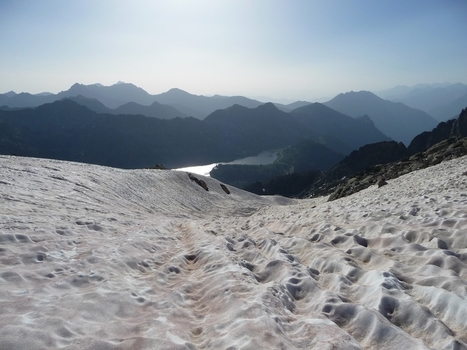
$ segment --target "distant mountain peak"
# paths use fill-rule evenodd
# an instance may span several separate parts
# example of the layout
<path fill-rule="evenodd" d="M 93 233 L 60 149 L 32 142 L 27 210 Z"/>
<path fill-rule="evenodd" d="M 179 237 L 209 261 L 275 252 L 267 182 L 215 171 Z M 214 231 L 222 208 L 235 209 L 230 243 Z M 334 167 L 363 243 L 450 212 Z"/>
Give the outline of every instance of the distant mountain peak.
<path fill-rule="evenodd" d="M 87 86 L 83 84 L 78 83 L 74 83 L 69 89 L 68 92 L 79 94 L 82 94 L 87 88 Z"/>
<path fill-rule="evenodd" d="M 359 101 L 376 101 L 376 100 L 380 101 L 384 99 L 382 99 L 373 93 L 369 91 L 363 90 L 359 91 L 352 91 L 344 93 L 342 93 L 336 96 L 333 100 L 339 101 L 340 100 L 348 100 L 350 99 L 356 102 Z"/>
<path fill-rule="evenodd" d="M 46 111 L 47 113 L 54 114 L 58 114 L 66 112 L 67 116 L 74 115 L 87 115 L 85 114 L 93 115 L 97 113 L 93 111 L 87 107 L 76 102 L 68 98 L 63 99 L 41 105 L 35 108 L 35 110 L 42 112 Z"/>
<path fill-rule="evenodd" d="M 257 107 L 258 109 L 265 110 L 269 110 L 274 111 L 279 110 L 276 105 L 271 102 L 267 102 Z"/>
<path fill-rule="evenodd" d="M 131 83 L 126 83 L 122 81 L 120 81 L 110 86 L 109 87 L 109 88 L 114 87 L 127 87 L 134 88 L 145 91 L 144 89 L 135 85 Z"/>
<path fill-rule="evenodd" d="M 355 91 L 351 90 L 350 92 L 347 92 L 340 95 L 364 95 L 368 96 L 373 95 L 371 96 L 376 96 L 375 94 L 369 91 L 365 90 Z"/>
<path fill-rule="evenodd" d="M 338 114 L 344 116 L 343 114 L 335 110 L 324 104 L 318 102 L 314 102 L 294 109 L 289 113 L 296 114 L 301 114 L 306 113 L 304 114 L 323 115 L 336 115 Z M 345 115 L 346 118 L 350 116 Z"/>
<path fill-rule="evenodd" d="M 344 114 L 349 115 L 355 118 L 366 114 L 370 117 L 376 127 L 386 135 L 397 141 L 401 141 L 407 144 L 417 135 L 422 132 L 432 129 L 438 123 L 434 119 L 425 112 L 407 106 L 401 103 L 397 103 L 385 100 L 370 92 L 366 91 L 361 91 L 357 92 L 350 92 L 336 96 L 335 98 L 325 103 L 327 106 Z"/>
<path fill-rule="evenodd" d="M 168 90 L 167 93 L 178 93 L 189 94 L 188 92 L 179 88 L 172 88 Z"/>
<path fill-rule="evenodd" d="M 233 104 L 233 105 L 224 109 L 225 111 L 229 111 L 244 110 L 249 110 L 249 108 L 241 105 L 239 104 Z"/>

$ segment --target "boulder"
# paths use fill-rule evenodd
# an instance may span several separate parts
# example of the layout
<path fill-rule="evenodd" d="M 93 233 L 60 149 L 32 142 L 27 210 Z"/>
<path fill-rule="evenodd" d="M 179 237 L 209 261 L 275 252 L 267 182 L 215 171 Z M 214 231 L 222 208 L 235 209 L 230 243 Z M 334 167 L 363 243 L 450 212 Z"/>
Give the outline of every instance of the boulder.
<path fill-rule="evenodd" d="M 226 194 L 230 194 L 230 192 L 226 185 L 222 184 L 220 184 L 220 186 L 222 189 Z"/>
<path fill-rule="evenodd" d="M 187 173 L 191 181 L 193 181 L 199 185 L 201 187 L 207 191 L 209 191 L 208 187 L 204 180 L 199 179 L 191 174 L 192 173 Z"/>

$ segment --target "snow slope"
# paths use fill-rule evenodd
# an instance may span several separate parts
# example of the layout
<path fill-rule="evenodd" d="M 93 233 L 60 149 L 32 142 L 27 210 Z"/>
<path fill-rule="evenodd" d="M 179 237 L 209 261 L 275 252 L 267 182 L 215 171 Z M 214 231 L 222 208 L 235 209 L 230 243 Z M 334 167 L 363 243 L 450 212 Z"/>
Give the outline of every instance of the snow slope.
<path fill-rule="evenodd" d="M 183 172 L 152 170 L 124 170 L 53 160 L 0 156 L 0 349 L 399 349 L 467 349 L 467 156 L 392 180 L 382 188 L 371 187 L 352 196 L 332 202 L 321 199 L 291 200 L 280 197 L 259 197 L 231 187 L 226 194 L 215 179 L 200 176 L 210 189 L 206 192 Z"/>

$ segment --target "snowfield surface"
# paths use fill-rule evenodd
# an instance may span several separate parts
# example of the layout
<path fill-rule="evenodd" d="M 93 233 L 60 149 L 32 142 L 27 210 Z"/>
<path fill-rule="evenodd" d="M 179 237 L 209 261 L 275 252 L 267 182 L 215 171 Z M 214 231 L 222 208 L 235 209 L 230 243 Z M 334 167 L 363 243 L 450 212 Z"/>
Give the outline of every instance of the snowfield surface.
<path fill-rule="evenodd" d="M 467 156 L 392 180 L 382 188 L 371 187 L 352 196 L 329 203 L 326 199 L 292 200 L 279 197 L 261 197 L 230 187 L 231 194 L 225 193 L 216 180 L 196 175 L 210 187 L 207 192 L 183 172 L 152 170 L 123 170 L 84 164 L 41 159 L 0 156 L 0 349 L 389 349 L 467 349 Z"/>

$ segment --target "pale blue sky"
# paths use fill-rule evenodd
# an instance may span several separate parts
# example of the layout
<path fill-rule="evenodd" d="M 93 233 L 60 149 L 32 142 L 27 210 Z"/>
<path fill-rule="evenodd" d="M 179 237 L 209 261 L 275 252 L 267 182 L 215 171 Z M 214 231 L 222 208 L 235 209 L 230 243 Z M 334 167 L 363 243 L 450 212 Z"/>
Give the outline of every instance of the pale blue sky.
<path fill-rule="evenodd" d="M 37 93 L 45 91 L 56 92 L 68 89 L 73 83 L 111 85 L 119 81 L 130 82 L 155 95 L 176 86 L 193 94 L 210 94 L 282 97 L 294 100 L 311 100 L 324 96 L 332 97 L 340 92 L 364 90 L 376 91 L 399 85 L 414 85 L 418 83 L 467 82 L 467 0 L 231 0 L 191 1 L 169 0 L 0 0 L 0 94 L 8 91 Z"/>

